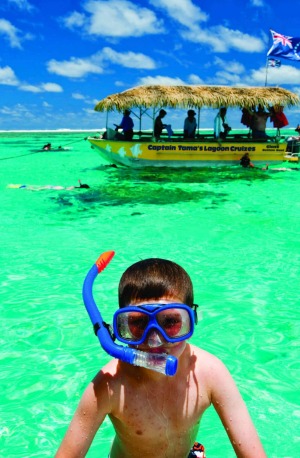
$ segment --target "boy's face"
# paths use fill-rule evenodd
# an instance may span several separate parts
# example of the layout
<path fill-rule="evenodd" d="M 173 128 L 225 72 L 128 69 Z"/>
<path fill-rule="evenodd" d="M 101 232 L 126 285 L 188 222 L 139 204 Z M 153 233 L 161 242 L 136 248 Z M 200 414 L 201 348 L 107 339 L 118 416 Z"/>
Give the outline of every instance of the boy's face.
<path fill-rule="evenodd" d="M 159 331 L 155 329 L 151 329 L 146 336 L 144 342 L 140 344 L 135 346 L 138 350 L 150 353 L 165 353 L 179 358 L 183 352 L 186 346 L 186 340 L 174 343 L 168 342 Z M 139 306 L 150 304 L 160 304 L 164 305 L 174 303 L 183 304 L 182 300 L 175 296 L 171 298 L 169 297 L 163 297 L 158 300 L 150 300 L 138 301 L 130 305 Z"/>

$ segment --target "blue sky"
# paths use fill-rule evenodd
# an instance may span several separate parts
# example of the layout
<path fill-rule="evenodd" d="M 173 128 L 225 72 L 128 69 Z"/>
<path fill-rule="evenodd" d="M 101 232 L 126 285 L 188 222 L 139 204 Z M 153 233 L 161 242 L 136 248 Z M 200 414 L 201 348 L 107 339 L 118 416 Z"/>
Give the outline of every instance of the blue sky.
<path fill-rule="evenodd" d="M 143 84 L 200 84 L 264 86 L 266 73 L 266 54 L 271 45 L 270 29 L 285 35 L 300 37 L 299 19 L 300 7 L 297 1 L 258 0 L 100 0 L 0 0 L 0 130 L 59 129 L 99 129 L 105 126 L 105 115 L 93 111 L 96 102 L 110 94 Z M 279 85 L 300 94 L 300 63 L 283 59 L 281 68 L 268 68 L 268 85 Z M 174 128 L 180 128 L 185 112 L 168 110 L 168 120 Z M 300 108 L 285 111 L 292 128 L 300 121 Z M 201 115 L 201 127 L 212 127 L 212 112 L 204 109 Z M 240 114 L 234 110 L 227 112 L 233 127 L 240 127 Z M 121 115 L 111 115 L 111 123 L 120 121 Z"/>

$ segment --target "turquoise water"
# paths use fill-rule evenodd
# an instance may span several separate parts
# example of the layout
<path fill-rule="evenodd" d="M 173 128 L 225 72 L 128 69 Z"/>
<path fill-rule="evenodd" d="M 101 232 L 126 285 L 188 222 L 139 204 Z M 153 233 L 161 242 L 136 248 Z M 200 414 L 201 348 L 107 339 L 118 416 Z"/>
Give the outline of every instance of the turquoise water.
<path fill-rule="evenodd" d="M 117 303 L 117 286 L 121 273 L 132 263 L 147 257 L 166 257 L 182 265 L 191 275 L 195 289 L 195 301 L 201 305 L 202 317 L 192 342 L 215 354 L 225 362 L 239 386 L 269 457 L 298 457 L 300 448 L 299 363 L 299 197 L 300 173 L 247 170 L 231 167 L 221 169 L 137 171 L 108 167 L 84 139 L 88 133 L 38 133 L 0 134 L 2 225 L 1 276 L 1 398 L 0 417 L 1 457 L 50 457 L 54 455 L 85 386 L 108 358 L 102 351 L 93 333 L 81 299 L 81 289 L 85 274 L 101 252 L 114 248 L 116 255 L 109 267 L 96 281 L 95 294 L 107 320 L 111 318 Z M 206 445 L 208 458 L 233 457 L 233 452 L 219 419 L 211 407 L 203 417 L 199 439 Z M 104 422 L 87 456 L 92 458 L 107 456 L 113 434 L 109 421 Z M 6 187 L 12 184 L 73 186 L 79 180 L 90 185 L 90 189 L 33 191 Z M 55 146 L 70 146 L 70 151 L 36 152 L 48 140 Z"/>

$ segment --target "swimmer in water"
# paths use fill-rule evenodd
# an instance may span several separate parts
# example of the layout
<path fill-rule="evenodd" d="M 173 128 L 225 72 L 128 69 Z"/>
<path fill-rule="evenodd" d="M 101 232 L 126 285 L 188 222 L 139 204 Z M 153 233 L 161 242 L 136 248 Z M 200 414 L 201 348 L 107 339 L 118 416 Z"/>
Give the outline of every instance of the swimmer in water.
<path fill-rule="evenodd" d="M 241 158 L 240 161 L 240 165 L 245 168 L 254 168 L 254 166 L 250 159 L 249 154 L 247 151 Z"/>
<path fill-rule="evenodd" d="M 178 361 L 178 368 L 174 376 L 168 376 L 145 367 L 138 367 L 115 358 L 109 361 L 98 373 L 88 385 L 82 397 L 64 438 L 55 456 L 59 458 L 85 456 L 89 449 L 96 433 L 107 416 L 116 431 L 110 451 L 110 458 L 137 458 L 146 457 L 164 458 L 168 457 L 179 458 L 188 457 L 197 435 L 202 415 L 212 404 L 222 422 L 237 457 L 250 458 L 267 458 L 244 402 L 228 370 L 217 357 L 188 342 L 193 332 L 197 316 L 191 279 L 183 268 L 171 261 L 158 258 L 149 258 L 131 265 L 123 274 L 119 284 L 119 307 L 114 316 L 114 334 L 119 341 L 149 355 L 165 354 L 175 357 Z"/>
<path fill-rule="evenodd" d="M 91 187 L 87 184 L 82 184 L 80 180 L 78 180 L 79 182 L 79 186 L 73 186 L 65 187 L 58 185 L 46 185 L 42 186 L 38 185 L 15 184 L 10 184 L 7 186 L 8 188 L 19 189 L 24 189 L 33 191 L 50 190 L 66 190 L 68 191 L 76 189 L 80 189 L 85 188 L 83 189 L 88 189 Z"/>

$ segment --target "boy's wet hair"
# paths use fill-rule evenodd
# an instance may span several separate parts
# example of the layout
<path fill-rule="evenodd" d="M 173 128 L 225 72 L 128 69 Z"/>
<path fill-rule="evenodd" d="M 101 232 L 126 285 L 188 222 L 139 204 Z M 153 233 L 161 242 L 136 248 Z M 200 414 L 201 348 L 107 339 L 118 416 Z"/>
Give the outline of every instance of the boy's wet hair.
<path fill-rule="evenodd" d="M 145 300 L 158 300 L 163 297 L 172 299 L 176 297 L 186 304 L 192 306 L 194 301 L 193 292 L 193 286 L 190 278 L 186 271 L 179 265 L 171 261 L 158 258 L 151 258 L 137 262 L 130 266 L 123 274 L 120 280 L 119 287 L 119 308 L 127 306 L 132 303 Z"/>

